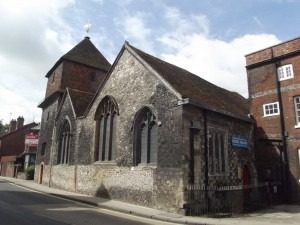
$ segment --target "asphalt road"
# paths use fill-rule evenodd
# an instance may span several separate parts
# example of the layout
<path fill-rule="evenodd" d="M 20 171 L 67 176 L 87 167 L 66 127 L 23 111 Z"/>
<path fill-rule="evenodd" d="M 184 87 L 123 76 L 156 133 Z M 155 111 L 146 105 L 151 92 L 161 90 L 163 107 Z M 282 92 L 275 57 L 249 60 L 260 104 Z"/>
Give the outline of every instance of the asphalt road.
<path fill-rule="evenodd" d="M 59 198 L 39 193 L 16 186 L 5 181 L 0 180 L 0 225 L 77 225 L 132 225 L 155 224 L 155 225 L 162 224 L 170 224 L 153 220 L 152 220 L 109 211 Z"/>

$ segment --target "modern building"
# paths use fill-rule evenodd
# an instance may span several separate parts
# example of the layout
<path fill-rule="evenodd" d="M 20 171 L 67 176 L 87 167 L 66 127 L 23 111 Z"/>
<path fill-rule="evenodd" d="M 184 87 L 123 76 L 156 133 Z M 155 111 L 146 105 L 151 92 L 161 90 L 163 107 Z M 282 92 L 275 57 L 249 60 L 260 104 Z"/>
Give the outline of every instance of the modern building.
<path fill-rule="evenodd" d="M 148 54 L 125 42 L 112 66 L 87 37 L 59 59 L 46 75 L 48 80 L 45 98 L 39 106 L 43 109 L 35 177 L 36 181 L 54 187 L 123 201 L 173 212 L 192 211 L 195 207 L 206 208 L 210 206 L 222 208 L 231 204 L 242 210 L 249 197 L 249 187 L 257 183 L 252 139 L 253 133 L 253 120 L 248 117 L 249 109 L 248 100 L 237 94 L 216 86 L 185 70 Z M 230 191 L 232 187 L 240 189 L 240 195 L 232 196 Z"/>
<path fill-rule="evenodd" d="M 250 103 L 250 110 L 251 116 L 256 120 L 255 144 L 255 148 L 257 164 L 258 178 L 260 182 L 269 182 L 275 184 L 280 184 L 280 189 L 284 190 L 283 195 L 290 200 L 300 200 L 300 37 L 253 53 L 246 56 Z"/>

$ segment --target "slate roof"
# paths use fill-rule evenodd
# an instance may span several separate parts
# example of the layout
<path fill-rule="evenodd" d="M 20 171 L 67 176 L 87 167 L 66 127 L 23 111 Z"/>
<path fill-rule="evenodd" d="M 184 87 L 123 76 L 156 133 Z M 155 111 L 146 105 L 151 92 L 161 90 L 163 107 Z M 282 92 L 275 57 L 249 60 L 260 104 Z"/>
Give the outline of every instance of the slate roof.
<path fill-rule="evenodd" d="M 247 115 L 249 112 L 249 103 L 247 99 L 237 93 L 226 90 L 213 84 L 186 70 L 164 61 L 148 54 L 132 46 L 127 43 L 131 49 L 135 51 L 138 55 L 143 60 L 149 65 L 178 92 L 182 95 L 183 98 L 189 98 L 189 100 L 196 103 L 200 105 L 204 108 L 232 116 L 247 119 Z"/>
<path fill-rule="evenodd" d="M 111 65 L 110 64 L 107 60 L 101 53 L 94 45 L 87 36 L 84 39 L 75 46 L 68 52 L 59 59 L 46 75 L 46 77 L 49 77 L 53 71 L 63 60 L 67 60 L 83 64 L 92 67 L 105 71 L 108 71 Z"/>
<path fill-rule="evenodd" d="M 37 124 L 33 122 L 28 124 L 27 124 L 11 132 L 4 134 L 6 135 L 1 136 L 1 140 L 2 142 L 0 150 L 0 156 L 16 156 L 20 154 L 24 151 L 25 145 L 25 134 L 29 132 L 31 128 L 32 128 L 38 125 Z"/>
<path fill-rule="evenodd" d="M 85 111 L 89 104 L 92 100 L 94 96 L 94 93 L 90 93 L 77 90 L 68 88 L 68 91 L 73 105 L 76 116 L 77 117 L 83 116 Z"/>

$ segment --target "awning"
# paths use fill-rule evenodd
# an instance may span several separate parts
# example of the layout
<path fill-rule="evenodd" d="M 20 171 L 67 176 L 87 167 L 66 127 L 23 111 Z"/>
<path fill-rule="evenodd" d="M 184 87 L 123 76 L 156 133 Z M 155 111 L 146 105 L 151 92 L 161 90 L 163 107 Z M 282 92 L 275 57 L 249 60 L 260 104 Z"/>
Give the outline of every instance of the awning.
<path fill-rule="evenodd" d="M 12 162 L 16 161 L 16 156 L 2 156 L 1 158 L 1 162 Z"/>

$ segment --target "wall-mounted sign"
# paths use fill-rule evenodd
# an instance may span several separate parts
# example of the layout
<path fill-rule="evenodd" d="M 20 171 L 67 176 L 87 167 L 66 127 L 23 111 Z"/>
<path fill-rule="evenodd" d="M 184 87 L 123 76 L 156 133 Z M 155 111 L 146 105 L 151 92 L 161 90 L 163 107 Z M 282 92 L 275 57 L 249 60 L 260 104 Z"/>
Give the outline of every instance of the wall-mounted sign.
<path fill-rule="evenodd" d="M 238 136 L 232 136 L 232 146 L 236 148 L 241 148 L 248 149 L 249 146 L 248 141 L 246 138 Z"/>
<path fill-rule="evenodd" d="M 32 132 L 25 135 L 25 144 L 30 145 L 36 145 L 38 144 L 38 140 L 39 138 L 38 134 Z"/>

